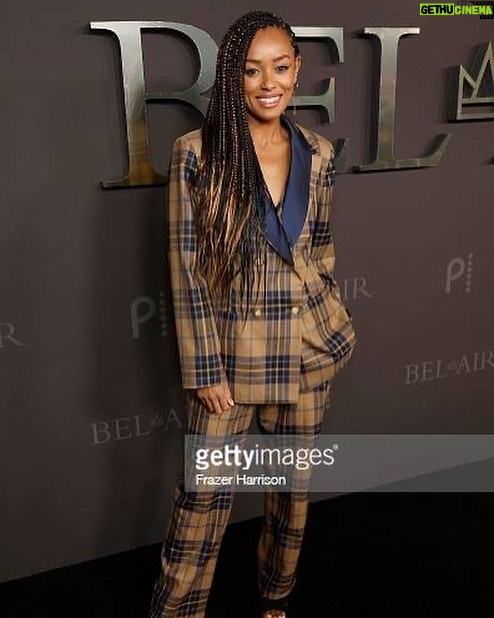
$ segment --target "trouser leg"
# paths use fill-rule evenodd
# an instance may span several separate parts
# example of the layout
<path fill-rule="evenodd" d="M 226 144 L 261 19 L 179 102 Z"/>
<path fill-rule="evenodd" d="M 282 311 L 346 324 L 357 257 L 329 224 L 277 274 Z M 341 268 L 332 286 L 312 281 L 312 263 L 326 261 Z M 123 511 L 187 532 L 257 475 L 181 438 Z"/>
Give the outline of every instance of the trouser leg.
<path fill-rule="evenodd" d="M 203 618 L 221 541 L 230 513 L 234 494 L 228 488 L 217 491 L 188 491 L 181 480 L 175 491 L 175 499 L 168 532 L 162 548 L 162 567 L 159 578 L 155 585 L 151 606 L 150 618 Z M 192 394 L 186 393 L 187 433 L 201 436 L 216 437 L 246 434 L 255 407 L 246 405 L 237 405 L 220 415 L 211 414 L 198 398 Z"/>
<path fill-rule="evenodd" d="M 280 599 L 289 594 L 295 582 L 296 571 L 307 517 L 310 475 L 310 469 L 298 478 L 297 491 L 289 492 L 268 491 L 265 495 L 265 516 L 258 548 L 258 582 L 261 598 Z M 297 404 L 281 404 L 270 406 L 262 406 L 259 411 L 259 422 L 263 430 L 270 433 L 313 438 L 319 433 L 325 410 L 329 402 L 330 382 L 325 382 L 320 386 L 308 392 L 301 393 Z"/>

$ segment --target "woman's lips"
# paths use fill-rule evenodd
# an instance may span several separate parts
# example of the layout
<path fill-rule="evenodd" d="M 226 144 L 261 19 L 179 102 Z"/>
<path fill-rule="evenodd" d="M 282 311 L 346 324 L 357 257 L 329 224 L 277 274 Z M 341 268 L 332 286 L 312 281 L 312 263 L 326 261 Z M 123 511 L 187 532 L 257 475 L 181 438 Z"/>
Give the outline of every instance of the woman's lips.
<path fill-rule="evenodd" d="M 278 104 L 281 99 L 282 95 L 272 95 L 268 96 L 265 96 L 257 97 L 257 100 L 262 107 L 270 108 L 274 107 Z"/>

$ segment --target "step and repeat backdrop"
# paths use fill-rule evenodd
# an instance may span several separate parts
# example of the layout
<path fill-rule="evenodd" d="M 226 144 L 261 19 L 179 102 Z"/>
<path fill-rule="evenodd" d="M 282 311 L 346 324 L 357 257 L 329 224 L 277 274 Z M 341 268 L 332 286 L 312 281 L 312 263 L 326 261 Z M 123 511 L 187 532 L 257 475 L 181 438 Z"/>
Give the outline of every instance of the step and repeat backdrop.
<path fill-rule="evenodd" d="M 164 225 L 167 163 L 174 138 L 201 125 L 212 83 L 218 42 L 233 19 L 256 7 L 245 1 L 216 3 L 107 0 L 82 2 L 2 2 L 0 148 L 0 371 L 1 441 L 0 580 L 12 579 L 160 541 L 167 523 L 173 486 L 182 469 L 184 411 L 166 261 Z M 494 434 L 493 232 L 494 220 L 494 25 L 489 4 L 458 3 L 455 13 L 424 11 L 417 0 L 332 3 L 316 0 L 294 3 L 268 0 L 261 8 L 278 12 L 297 30 L 303 61 L 295 120 L 331 138 L 337 150 L 333 231 L 337 254 L 336 277 L 353 318 L 359 341 L 351 364 L 336 378 L 324 432 L 341 434 Z M 260 496 L 238 495 L 233 521 L 261 514 Z"/>

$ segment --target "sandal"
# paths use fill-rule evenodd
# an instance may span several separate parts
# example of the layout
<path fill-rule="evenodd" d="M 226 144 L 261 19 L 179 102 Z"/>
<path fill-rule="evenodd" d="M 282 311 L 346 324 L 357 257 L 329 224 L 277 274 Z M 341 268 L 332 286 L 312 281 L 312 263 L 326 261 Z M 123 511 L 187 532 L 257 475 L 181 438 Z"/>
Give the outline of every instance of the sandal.
<path fill-rule="evenodd" d="M 288 607 L 288 597 L 284 597 L 280 599 L 261 598 L 260 602 L 261 618 L 286 618 L 286 611 Z"/>

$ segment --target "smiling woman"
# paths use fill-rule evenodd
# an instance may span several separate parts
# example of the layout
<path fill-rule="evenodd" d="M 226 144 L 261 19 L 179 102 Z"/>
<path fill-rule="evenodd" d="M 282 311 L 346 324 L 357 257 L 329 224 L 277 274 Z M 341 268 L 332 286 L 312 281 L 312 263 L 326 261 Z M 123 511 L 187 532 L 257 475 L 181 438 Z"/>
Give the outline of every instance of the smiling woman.
<path fill-rule="evenodd" d="M 203 128 L 180 137 L 174 145 L 169 173 L 168 206 L 169 264 L 187 417 L 187 433 L 200 441 L 214 438 L 226 441 L 233 436 L 242 442 L 255 415 L 262 434 L 314 439 L 320 430 L 333 377 L 351 357 L 356 338 L 334 277 L 334 251 L 329 218 L 332 198 L 333 146 L 323 137 L 292 122 L 284 114 L 296 86 L 301 63 L 299 49 L 290 26 L 275 14 L 255 11 L 244 15 L 229 28 L 219 49 L 215 82 Z M 196 485 L 188 478 L 179 482 L 167 537 L 163 543 L 161 572 L 152 599 L 151 618 L 203 617 L 222 536 L 230 514 L 235 483 L 215 489 L 196 482 L 204 475 L 195 475 Z M 265 519 L 258 548 L 258 579 L 260 612 L 264 618 L 286 617 L 307 516 L 310 471 L 292 487 L 265 489 Z"/>
<path fill-rule="evenodd" d="M 245 65 L 244 91 L 248 117 L 248 121 L 256 152 L 267 189 L 274 204 L 279 205 L 284 193 L 289 170 L 290 158 L 290 145 L 287 131 L 282 128 L 279 119 L 291 100 L 296 85 L 301 62 L 299 51 L 284 31 L 272 27 L 258 31 L 250 45 Z M 267 132 L 266 126 L 270 122 L 273 126 L 272 134 Z"/>
<path fill-rule="evenodd" d="M 244 90 L 247 108 L 251 118 L 251 124 L 255 120 L 265 122 L 273 119 L 277 120 L 289 103 L 294 91 L 300 66 L 300 54 L 293 47 L 291 41 L 285 33 L 277 28 L 267 28 L 256 33 L 251 43 L 245 65 Z"/>

